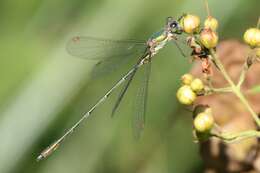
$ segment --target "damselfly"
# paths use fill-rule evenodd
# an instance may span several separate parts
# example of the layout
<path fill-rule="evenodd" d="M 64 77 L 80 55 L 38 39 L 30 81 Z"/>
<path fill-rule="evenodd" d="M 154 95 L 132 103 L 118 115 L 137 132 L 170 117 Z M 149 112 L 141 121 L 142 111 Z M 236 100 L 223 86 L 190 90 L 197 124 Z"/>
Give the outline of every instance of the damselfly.
<path fill-rule="evenodd" d="M 164 28 L 154 34 L 149 38 L 147 42 L 140 42 L 132 40 L 120 41 L 111 40 L 107 40 L 90 37 L 75 37 L 70 40 L 67 45 L 67 49 L 70 54 L 77 57 L 97 60 L 101 60 L 101 64 L 97 68 L 103 68 L 103 67 L 111 65 L 109 59 L 126 57 L 134 54 L 139 57 L 138 61 L 111 89 L 107 91 L 105 95 L 100 98 L 92 108 L 83 115 L 71 128 L 67 130 L 65 134 L 52 144 L 44 150 L 41 153 L 37 158 L 37 161 L 44 159 L 57 149 L 59 145 L 63 142 L 65 138 L 69 135 L 80 125 L 83 120 L 87 119 L 96 108 L 109 97 L 112 92 L 122 84 L 124 83 L 120 93 L 112 111 L 112 115 L 114 114 L 127 90 L 137 71 L 142 67 L 144 72 L 143 83 L 138 92 L 140 98 L 137 104 L 140 107 L 136 113 L 134 120 L 134 124 L 135 134 L 138 137 L 143 129 L 144 127 L 145 113 L 147 96 L 149 76 L 150 74 L 152 57 L 158 53 L 167 43 L 171 42 L 175 42 L 177 40 L 177 36 L 183 32 L 178 21 L 181 19 L 175 20 L 171 17 L 168 17 L 166 24 Z"/>

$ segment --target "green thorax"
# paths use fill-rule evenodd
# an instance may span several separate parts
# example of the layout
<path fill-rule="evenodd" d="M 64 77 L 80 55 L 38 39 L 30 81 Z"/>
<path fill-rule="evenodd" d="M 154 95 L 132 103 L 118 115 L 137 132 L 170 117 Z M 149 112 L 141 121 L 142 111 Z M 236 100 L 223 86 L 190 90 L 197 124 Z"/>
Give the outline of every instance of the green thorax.
<path fill-rule="evenodd" d="M 153 34 L 150 38 L 150 39 L 155 41 L 156 42 L 162 42 L 167 40 L 167 35 L 164 29 L 161 30 Z"/>
<path fill-rule="evenodd" d="M 151 39 L 153 45 L 152 46 L 153 48 L 155 53 L 156 53 L 161 49 L 168 43 L 169 39 L 168 35 L 167 34 L 164 29 L 161 30 L 153 34 L 150 38 L 150 41 Z"/>

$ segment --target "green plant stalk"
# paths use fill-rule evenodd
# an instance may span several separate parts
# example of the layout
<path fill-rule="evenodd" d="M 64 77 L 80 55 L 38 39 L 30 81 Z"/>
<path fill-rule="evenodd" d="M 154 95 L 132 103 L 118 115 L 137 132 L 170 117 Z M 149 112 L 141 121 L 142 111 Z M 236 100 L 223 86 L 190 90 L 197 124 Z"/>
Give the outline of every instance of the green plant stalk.
<path fill-rule="evenodd" d="M 246 73 L 248 69 L 247 70 L 245 65 L 244 64 L 243 68 L 242 72 L 241 72 L 239 80 L 237 86 L 239 88 L 241 88 L 241 86 L 243 83 L 244 82 Z"/>
<path fill-rule="evenodd" d="M 258 137 L 259 139 L 260 135 L 260 132 L 259 131 L 251 130 L 247 130 L 249 131 L 245 131 L 233 133 L 220 133 L 222 134 L 211 133 L 210 135 L 221 139 L 225 141 L 226 142 L 230 143 L 235 142 L 237 141 L 246 139 L 252 137 Z"/>
<path fill-rule="evenodd" d="M 204 89 L 204 94 L 202 95 L 209 95 L 219 93 L 224 93 L 233 92 L 231 88 L 232 87 L 219 88 L 215 88 L 211 86 L 207 87 Z"/>
<path fill-rule="evenodd" d="M 238 84 L 237 82 L 237 86 L 240 90 L 242 83 L 243 85 L 244 79 L 245 81 L 246 74 L 249 69 L 253 63 L 253 59 L 250 55 L 245 62 L 242 69 L 239 79 Z"/>
<path fill-rule="evenodd" d="M 230 87 L 226 87 L 224 88 L 212 88 L 212 91 L 215 92 L 224 93 L 228 92 L 232 92 L 232 89 Z"/>
<path fill-rule="evenodd" d="M 239 98 L 242 103 L 247 109 L 250 113 L 254 119 L 259 128 L 260 126 L 260 119 L 259 119 L 257 114 L 254 111 L 249 104 L 247 100 L 241 92 L 240 88 L 236 86 L 229 76 L 225 69 L 223 65 L 217 56 L 214 50 L 212 49 L 210 49 L 210 53 L 214 62 L 215 62 L 219 69 L 223 75 L 224 77 L 230 85 L 231 88 L 234 94 Z"/>

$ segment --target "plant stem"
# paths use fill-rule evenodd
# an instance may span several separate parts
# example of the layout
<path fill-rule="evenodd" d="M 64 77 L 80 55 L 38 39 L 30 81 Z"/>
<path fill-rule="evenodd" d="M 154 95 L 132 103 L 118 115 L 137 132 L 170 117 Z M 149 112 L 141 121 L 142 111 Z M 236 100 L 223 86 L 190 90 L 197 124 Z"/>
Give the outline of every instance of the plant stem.
<path fill-rule="evenodd" d="M 228 92 L 232 92 L 232 89 L 230 87 L 226 87 L 224 88 L 212 88 L 212 91 L 215 92 L 224 93 Z"/>
<path fill-rule="evenodd" d="M 236 86 L 229 76 L 225 69 L 223 65 L 217 56 L 214 50 L 212 49 L 210 49 L 210 51 L 212 58 L 216 64 L 223 75 L 224 77 L 230 85 L 231 88 L 234 94 L 239 98 L 242 103 L 247 109 L 250 113 L 254 119 L 257 125 L 260 127 L 260 118 L 259 120 L 258 116 L 251 107 L 248 102 L 244 95 L 241 92 L 240 88 Z"/>
<path fill-rule="evenodd" d="M 221 133 L 219 134 L 215 133 L 211 133 L 212 136 L 219 138 L 225 141 L 226 142 L 230 143 L 233 142 L 245 139 L 252 137 L 258 137 L 259 139 L 260 135 L 260 132 L 259 131 L 251 130 L 247 130 L 249 131 L 245 131 L 233 133 Z"/>
<path fill-rule="evenodd" d="M 249 69 L 253 63 L 253 59 L 250 55 L 245 62 L 242 69 L 239 79 L 238 84 L 237 82 L 237 86 L 240 90 L 242 83 L 243 85 L 244 79 L 245 81 L 246 74 Z"/>
<path fill-rule="evenodd" d="M 205 7 L 207 12 L 207 15 L 210 16 L 210 12 L 208 2 L 208 0 L 204 0 Z"/>
<path fill-rule="evenodd" d="M 232 87 L 219 88 L 215 88 L 211 86 L 210 86 L 206 88 L 205 89 L 204 95 L 210 95 L 214 93 L 224 93 L 233 92 L 231 88 Z"/>

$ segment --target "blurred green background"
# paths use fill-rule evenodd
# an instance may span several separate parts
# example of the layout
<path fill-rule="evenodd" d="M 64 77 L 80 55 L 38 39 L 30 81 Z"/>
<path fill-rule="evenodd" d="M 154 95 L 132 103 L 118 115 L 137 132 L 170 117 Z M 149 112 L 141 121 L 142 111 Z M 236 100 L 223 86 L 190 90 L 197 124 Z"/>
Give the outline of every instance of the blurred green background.
<path fill-rule="evenodd" d="M 58 138 L 77 120 L 81 117 L 82 113 L 88 110 L 95 102 L 130 66 L 125 66 L 114 73 L 92 80 L 89 75 L 95 62 L 72 57 L 65 51 L 65 45 L 69 38 L 76 35 L 83 35 L 117 39 L 145 39 L 164 25 L 166 16 L 178 17 L 183 13 L 194 13 L 204 19 L 206 15 L 203 0 L 163 0 L 159 1 L 143 0 L 76 0 L 72 1 L 58 0 L 1 0 L 0 5 L 0 54 L 1 58 L 0 71 L 0 173 L 48 173 L 52 172 L 59 173 L 115 172 L 161 173 L 174 172 L 181 173 L 192 172 L 202 172 L 203 164 L 199 156 L 198 144 L 193 143 L 191 131 L 191 114 L 176 102 L 175 93 L 179 83 L 179 77 L 190 68 L 189 60 L 182 57 L 174 46 L 170 45 L 155 58 L 154 58 L 150 83 L 148 105 L 145 130 L 141 139 L 137 141 L 133 138 L 131 126 L 132 103 L 135 97 L 134 93 L 135 85 L 131 87 L 115 117 L 111 120 L 110 113 L 114 102 L 116 98 L 116 94 L 110 98 L 92 114 L 90 118 L 49 158 L 41 162 L 34 161 L 38 154 L 48 145 Z M 260 0 L 227 0 L 209 0 L 210 11 L 220 22 L 219 34 L 222 39 L 235 38 L 240 39 L 244 30 L 250 26 L 255 26 L 259 13 Z"/>

